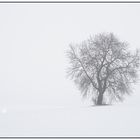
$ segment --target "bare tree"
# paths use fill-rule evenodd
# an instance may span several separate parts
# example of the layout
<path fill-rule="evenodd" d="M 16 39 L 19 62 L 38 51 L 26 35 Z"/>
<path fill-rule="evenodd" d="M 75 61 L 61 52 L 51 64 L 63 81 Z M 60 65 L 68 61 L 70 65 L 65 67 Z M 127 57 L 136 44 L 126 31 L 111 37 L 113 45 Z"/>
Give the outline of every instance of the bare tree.
<path fill-rule="evenodd" d="M 112 33 L 103 33 L 99 34 L 94 36 L 95 37 L 90 37 L 87 41 L 83 41 L 81 44 L 75 45 L 70 44 L 70 48 L 67 53 L 70 61 L 70 66 L 68 70 L 68 76 L 70 76 L 75 82 L 81 91 L 83 97 L 91 97 L 94 104 L 97 105 L 109 104 L 113 101 L 121 101 L 124 99 L 124 95 L 129 94 L 130 94 L 131 90 L 131 87 L 132 83 L 136 83 L 138 75 L 139 62 L 140 58 L 139 51 L 137 50 L 133 53 L 129 50 L 128 45 L 127 43 L 119 41 Z"/>

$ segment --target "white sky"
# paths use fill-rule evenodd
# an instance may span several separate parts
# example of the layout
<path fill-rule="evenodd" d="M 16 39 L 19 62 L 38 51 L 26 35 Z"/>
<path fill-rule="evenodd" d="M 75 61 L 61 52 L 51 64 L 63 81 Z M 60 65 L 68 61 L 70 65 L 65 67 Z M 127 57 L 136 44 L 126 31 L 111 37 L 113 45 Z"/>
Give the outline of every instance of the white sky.
<path fill-rule="evenodd" d="M 135 48 L 140 48 L 140 41 L 139 37 L 140 29 L 140 4 L 81 4 L 62 4 L 0 4 L 0 80 L 0 106 L 19 108 L 22 107 L 27 107 L 36 105 L 39 106 L 57 107 L 59 106 L 63 107 L 68 106 L 85 106 L 84 102 L 82 102 L 79 90 L 75 86 L 72 80 L 66 78 L 66 70 L 68 66 L 68 60 L 65 53 L 70 43 L 79 43 L 84 40 L 85 40 L 90 36 L 102 32 L 113 32 L 120 40 L 129 42 L 132 49 Z M 127 99 L 128 103 L 140 104 L 139 102 L 140 98 L 139 91 L 137 87 L 137 92 Z"/>
<path fill-rule="evenodd" d="M 70 43 L 79 43 L 92 35 L 102 32 L 113 32 L 120 40 L 129 42 L 131 49 L 140 48 L 140 4 L 87 4 L 49 4 L 0 4 L 0 136 L 140 136 L 140 126 L 139 122 L 140 114 L 140 92 L 139 83 L 134 88 L 134 94 L 126 98 L 125 102 L 113 106 L 97 107 L 89 107 L 89 102 L 83 102 L 79 91 L 71 80 L 66 78 L 66 70 L 69 65 L 66 53 Z"/>

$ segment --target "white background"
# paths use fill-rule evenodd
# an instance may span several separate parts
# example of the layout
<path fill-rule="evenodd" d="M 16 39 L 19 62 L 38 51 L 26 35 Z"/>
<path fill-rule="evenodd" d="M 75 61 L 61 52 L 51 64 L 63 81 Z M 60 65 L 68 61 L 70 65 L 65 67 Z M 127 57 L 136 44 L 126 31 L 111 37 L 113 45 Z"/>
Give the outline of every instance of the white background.
<path fill-rule="evenodd" d="M 132 96 L 128 96 L 124 102 L 116 104 L 112 106 L 100 107 L 90 107 L 91 103 L 88 101 L 83 101 L 79 91 L 71 80 L 66 77 L 66 72 L 68 65 L 68 60 L 66 56 L 66 52 L 70 43 L 79 43 L 84 40 L 88 39 L 89 36 L 102 32 L 113 32 L 120 40 L 129 42 L 130 46 L 130 49 L 140 48 L 140 41 L 139 37 L 140 29 L 140 22 L 139 18 L 140 12 L 140 4 L 81 4 L 62 4 L 0 4 L 0 112 L 0 136 L 140 136 L 140 124 L 139 120 L 140 116 L 140 104 L 139 83 L 134 87 Z"/>

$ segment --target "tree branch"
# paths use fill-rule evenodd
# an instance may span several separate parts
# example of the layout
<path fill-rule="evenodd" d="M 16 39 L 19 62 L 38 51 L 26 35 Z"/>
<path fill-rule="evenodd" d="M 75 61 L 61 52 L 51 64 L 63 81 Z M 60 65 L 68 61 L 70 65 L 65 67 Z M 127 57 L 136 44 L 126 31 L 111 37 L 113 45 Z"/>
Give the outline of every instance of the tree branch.
<path fill-rule="evenodd" d="M 92 84 L 95 89 L 98 90 L 97 86 L 96 86 L 88 74 L 83 64 L 80 59 L 76 56 L 74 49 L 71 47 L 72 50 L 79 63 L 81 64 L 81 66 L 83 69 L 86 75 Z"/>

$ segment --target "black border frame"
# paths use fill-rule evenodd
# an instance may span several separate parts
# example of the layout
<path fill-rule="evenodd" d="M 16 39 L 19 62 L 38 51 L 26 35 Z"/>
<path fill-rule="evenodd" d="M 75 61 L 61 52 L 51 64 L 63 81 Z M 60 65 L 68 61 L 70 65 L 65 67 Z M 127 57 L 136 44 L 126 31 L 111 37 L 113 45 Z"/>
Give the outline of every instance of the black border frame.
<path fill-rule="evenodd" d="M 60 0 L 56 1 L 58 0 L 54 0 L 50 1 L 52 0 L 40 1 L 32 1 L 28 0 L 30 1 L 25 1 L 21 0 L 20 2 L 20 0 L 16 1 L 9 1 L 5 0 L 7 1 L 2 1 L 0 0 L 0 3 L 11 3 L 9 4 L 14 3 L 140 3 L 140 1 L 135 1 L 137 0 L 131 1 L 133 0 L 129 1 L 124 1 L 126 0 L 119 1 L 115 0 L 113 1 L 109 0 L 111 1 L 107 0 L 103 1 L 99 0 L 91 0 L 93 1 L 87 0 L 88 1 L 84 0 L 83 1 L 77 0 L 71 0 L 73 1 L 69 0 L 68 1 L 66 0 Z"/>
<path fill-rule="evenodd" d="M 86 1 L 87 0 L 79 1 L 81 0 L 77 1 L 78 0 L 73 1 L 67 0 L 69 1 L 63 0 L 65 1 L 61 0 L 57 1 L 54 0 L 50 1 L 51 0 L 45 1 L 22 1 L 24 0 L 20 1 L 19 0 L 17 1 L 2 1 L 0 0 L 0 4 L 9 4 L 7 3 L 12 4 L 12 3 L 16 4 L 20 4 L 24 3 L 24 4 L 28 3 L 26 4 L 32 3 L 30 4 L 37 3 L 35 4 L 42 3 L 58 3 L 56 4 L 61 3 L 84 3 L 82 4 L 86 3 L 90 3 L 92 4 L 97 3 L 101 4 L 102 3 L 106 4 L 104 3 L 111 3 L 109 4 L 114 3 L 112 4 L 116 3 L 120 3 L 123 4 L 121 3 L 127 4 L 125 3 L 134 4 L 132 3 L 140 4 L 140 1 L 115 1 L 117 0 L 111 1 L 106 1 L 108 0 L 104 1 L 97 0 L 93 1 L 95 0 L 89 1 L 88 0 Z M 38 136 L 0 136 L 0 139 L 140 139 L 140 136 L 132 137 L 133 136 L 127 137 L 129 136 L 119 137 L 121 136 L 112 137 L 106 136 L 108 137 L 92 137 L 88 136 L 90 137 L 86 137 L 84 136 L 85 137 L 68 136 L 70 137 L 63 136 L 65 137 L 61 136 L 57 136 L 59 137 L 53 136 L 55 137 L 51 136 L 53 137 L 47 136 L 49 137 L 45 136 L 40 137 Z"/>
<path fill-rule="evenodd" d="M 119 1 L 115 0 L 113 1 L 109 0 L 111 1 L 107 0 L 103 1 L 99 0 L 94 0 L 96 1 L 92 0 L 93 1 L 87 0 L 88 1 L 84 0 L 82 1 L 78 0 L 80 1 L 76 0 L 71 0 L 73 1 L 69 0 L 68 1 L 66 0 L 57 0 L 59 1 L 54 0 L 50 1 L 52 0 L 40 1 L 32 1 L 28 0 L 30 1 L 25 1 L 21 0 L 20 2 L 20 0 L 16 1 L 9 1 L 5 0 L 7 1 L 2 1 L 0 0 L 0 4 L 3 3 L 11 3 L 9 4 L 14 3 L 132 3 L 130 4 L 135 3 L 140 3 L 140 1 L 135 1 L 137 0 L 131 1 L 133 0 L 129 1 L 124 1 L 126 0 Z"/>

